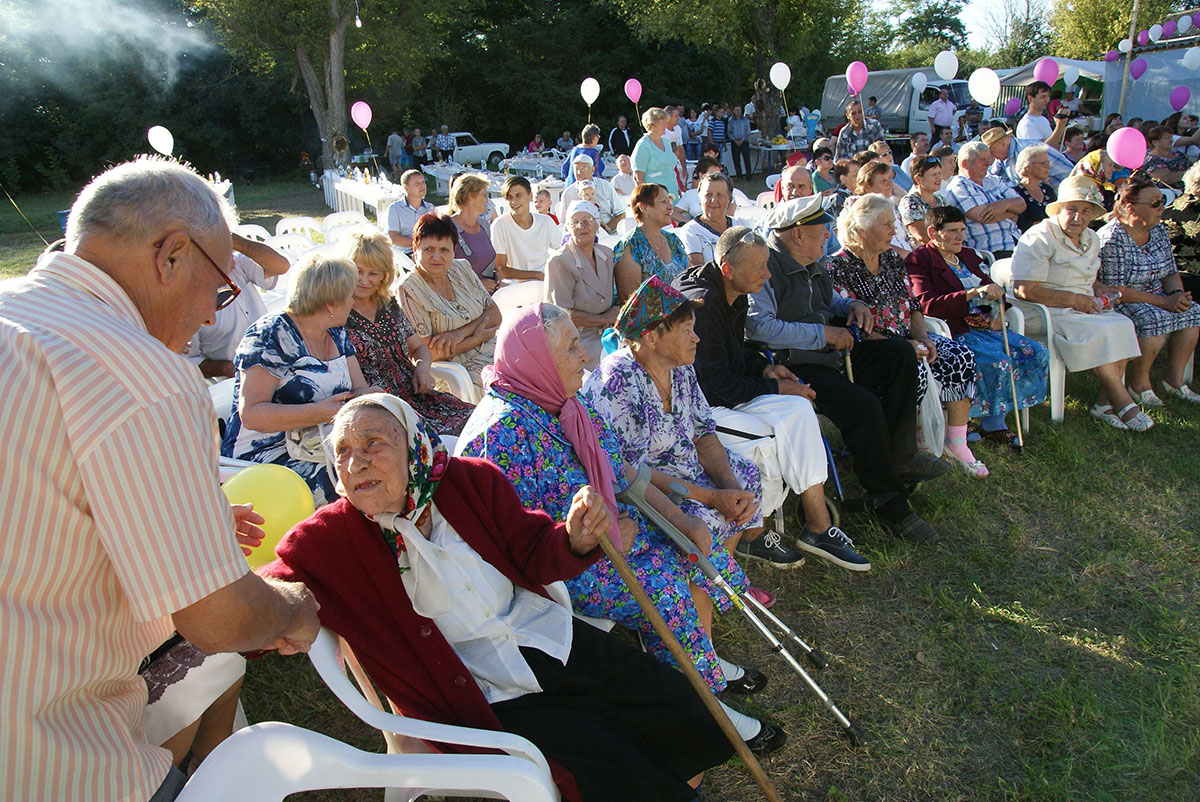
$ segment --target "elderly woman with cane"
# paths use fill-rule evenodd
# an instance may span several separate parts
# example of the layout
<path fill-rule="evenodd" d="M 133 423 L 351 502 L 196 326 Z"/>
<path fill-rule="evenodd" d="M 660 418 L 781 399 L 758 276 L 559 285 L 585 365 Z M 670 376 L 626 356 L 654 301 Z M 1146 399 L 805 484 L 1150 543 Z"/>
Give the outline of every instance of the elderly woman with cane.
<path fill-rule="evenodd" d="M 1003 329 L 1001 311 L 992 312 L 992 306 L 1003 303 L 1003 290 L 983 272 L 980 256 L 972 249 L 963 247 L 966 227 L 964 213 L 954 206 L 937 206 L 927 211 L 926 221 L 930 242 L 914 250 L 905 261 L 913 292 L 925 314 L 940 318 L 947 323 L 955 340 L 969 347 L 974 354 L 977 371 L 976 392 L 970 411 L 971 417 L 981 417 L 982 440 L 1012 445 L 1014 435 L 1006 426 L 1005 413 L 1040 404 L 1047 396 L 1049 359 L 1047 349 L 1039 343 Z"/>
<path fill-rule="evenodd" d="M 490 386 L 464 429 L 458 447 L 461 455 L 482 457 L 498 465 L 511 480 L 525 506 L 542 510 L 557 520 L 564 520 L 572 494 L 585 483 L 596 487 L 619 513 L 620 536 L 631 543 L 627 561 L 697 668 L 713 691 L 756 692 L 766 683 L 763 675 L 722 660 L 714 652 L 710 635 L 713 600 L 724 596 L 693 566 L 684 562 L 677 549 L 634 508 L 615 504 L 615 490 L 624 488 L 628 477 L 619 447 L 605 420 L 577 394 L 583 384 L 584 360 L 577 331 L 565 310 L 548 303 L 520 308 L 502 324 Z M 610 561 L 602 560 L 566 584 L 575 610 L 585 615 L 615 620 L 637 630 L 649 652 L 670 665 L 676 662 Z M 711 534 L 701 521 L 686 514 L 651 485 L 646 500 L 715 560 L 726 580 L 740 592 L 748 585 L 744 574 L 723 548 L 714 547 Z M 730 711 L 738 729 L 753 751 L 763 755 L 781 747 L 787 736 L 774 726 Z"/>
<path fill-rule="evenodd" d="M 381 393 L 364 396 L 346 405 L 335 418 L 331 440 L 342 498 L 293 528 L 277 548 L 278 560 L 263 569 L 270 576 L 306 584 L 319 601 L 321 622 L 346 640 L 391 702 L 404 714 L 429 721 L 511 732 L 529 739 L 547 757 L 553 778 L 566 802 L 693 800 L 705 769 L 724 762 L 731 752 L 702 702 L 675 671 L 581 621 L 555 595 L 555 584 L 578 574 L 601 556 L 597 545 L 612 525 L 614 506 L 590 485 L 572 492 L 562 524 L 524 507 L 501 470 L 483 460 L 449 458 L 437 434 L 401 399 Z"/>

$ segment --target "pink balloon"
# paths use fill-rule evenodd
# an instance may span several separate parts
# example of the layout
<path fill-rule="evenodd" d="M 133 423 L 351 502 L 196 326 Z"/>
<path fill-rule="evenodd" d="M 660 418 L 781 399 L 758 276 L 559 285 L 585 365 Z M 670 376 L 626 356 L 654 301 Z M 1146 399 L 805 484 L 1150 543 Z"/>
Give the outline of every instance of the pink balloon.
<path fill-rule="evenodd" d="M 1059 74 L 1059 64 L 1052 58 L 1046 57 L 1039 60 L 1034 67 L 1034 79 L 1052 85 L 1058 80 Z"/>
<path fill-rule="evenodd" d="M 1106 62 L 1113 62 L 1118 60 L 1121 56 L 1120 52 L 1115 50 L 1111 50 L 1106 52 L 1104 58 Z"/>
<path fill-rule="evenodd" d="M 867 67 L 862 61 L 854 61 L 847 67 L 846 74 L 847 83 L 851 90 L 851 94 L 860 95 L 867 82 L 869 72 Z"/>
<path fill-rule="evenodd" d="M 640 81 L 635 78 L 629 78 L 624 85 L 624 92 L 629 99 L 636 104 L 639 102 L 643 90 Z"/>
<path fill-rule="evenodd" d="M 363 101 L 356 101 L 351 108 L 351 115 L 352 119 L 357 126 L 364 130 L 369 126 L 372 119 L 372 111 L 369 105 Z"/>
<path fill-rule="evenodd" d="M 1111 135 L 1107 143 L 1107 150 L 1111 158 L 1118 164 L 1131 170 L 1135 170 L 1141 167 L 1145 160 L 1147 149 L 1147 144 L 1144 136 L 1139 130 L 1129 127 L 1123 127 Z"/>
<path fill-rule="evenodd" d="M 1177 31 L 1177 23 L 1174 19 L 1166 21 L 1162 26 L 1163 30 L 1163 36 L 1170 37 L 1175 35 Z"/>
<path fill-rule="evenodd" d="M 1181 111 L 1186 105 L 1190 99 L 1191 93 L 1190 89 L 1186 86 L 1181 85 L 1173 89 L 1169 97 L 1169 101 L 1171 106 L 1174 111 Z"/>
<path fill-rule="evenodd" d="M 1195 27 L 1200 27 L 1200 11 L 1192 16 L 1193 25 Z"/>
<path fill-rule="evenodd" d="M 1021 101 L 1018 97 L 1014 97 L 1006 101 L 1004 108 L 1005 115 L 1010 117 L 1016 114 L 1020 109 L 1021 105 Z"/>
<path fill-rule="evenodd" d="M 1136 39 L 1138 44 L 1142 46 L 1147 46 L 1149 43 L 1149 34 L 1148 30 L 1141 30 L 1137 35 Z"/>
<path fill-rule="evenodd" d="M 1147 71 L 1148 65 L 1144 58 L 1139 57 L 1139 58 L 1133 60 L 1130 66 L 1130 75 L 1135 80 L 1139 79 Z"/>

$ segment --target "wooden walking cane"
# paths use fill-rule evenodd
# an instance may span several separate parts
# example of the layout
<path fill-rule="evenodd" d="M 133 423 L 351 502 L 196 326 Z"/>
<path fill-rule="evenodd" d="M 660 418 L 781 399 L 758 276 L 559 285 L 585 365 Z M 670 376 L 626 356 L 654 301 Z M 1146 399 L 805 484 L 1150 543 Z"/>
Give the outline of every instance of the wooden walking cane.
<path fill-rule="evenodd" d="M 769 802 L 782 802 L 781 798 L 755 756 L 737 730 L 705 681 L 653 603 L 620 551 L 614 544 L 606 531 L 600 535 L 599 543 L 605 555 L 613 565 L 643 612 L 649 619 L 656 633 L 661 638 L 691 684 L 728 739 Z"/>
<path fill-rule="evenodd" d="M 1010 387 L 1012 395 L 1017 437 L 1016 449 L 1018 454 L 1023 454 L 1024 445 L 1017 391 L 1015 384 L 1015 364 L 1011 355 L 1005 317 L 1005 301 L 1002 297 L 998 304 L 1004 350 L 1009 363 L 1010 373 Z"/>

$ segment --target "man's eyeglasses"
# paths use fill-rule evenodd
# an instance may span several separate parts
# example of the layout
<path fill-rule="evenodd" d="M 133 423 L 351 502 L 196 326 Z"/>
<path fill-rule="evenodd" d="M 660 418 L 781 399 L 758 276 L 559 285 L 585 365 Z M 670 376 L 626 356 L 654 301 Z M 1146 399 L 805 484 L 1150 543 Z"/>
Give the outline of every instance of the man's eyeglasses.
<path fill-rule="evenodd" d="M 195 238 L 189 235 L 190 242 L 197 247 L 207 260 L 223 279 L 227 286 L 217 291 L 216 300 L 216 311 L 221 310 L 229 306 L 241 293 L 241 289 L 206 251 Z M 155 248 L 161 248 L 166 239 L 153 243 Z"/>
<path fill-rule="evenodd" d="M 1146 205 L 1153 209 L 1161 208 L 1165 205 L 1165 201 L 1161 198 L 1154 201 L 1127 201 L 1131 205 Z"/>

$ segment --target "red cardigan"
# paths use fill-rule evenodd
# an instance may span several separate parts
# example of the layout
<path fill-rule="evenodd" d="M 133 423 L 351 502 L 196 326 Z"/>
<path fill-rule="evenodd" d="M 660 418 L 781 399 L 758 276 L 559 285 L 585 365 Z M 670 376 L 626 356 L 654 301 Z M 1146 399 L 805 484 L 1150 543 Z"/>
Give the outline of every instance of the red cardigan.
<path fill-rule="evenodd" d="M 497 730 L 503 729 L 478 686 L 433 621 L 414 612 L 393 556 L 378 527 L 344 499 L 323 507 L 288 532 L 277 548 L 278 558 L 260 571 L 265 575 L 306 584 L 320 602 L 320 622 L 346 639 L 374 681 L 405 715 L 437 722 Z M 599 549 L 580 559 L 569 550 L 565 527 L 542 512 L 525 510 L 507 477 L 493 464 L 482 459 L 452 458 L 433 498 L 439 510 L 462 539 L 518 586 L 547 597 L 544 584 L 578 576 L 600 557 Z M 569 772 L 551 760 L 554 779 L 566 799 L 578 800 L 579 792 Z"/>
<path fill-rule="evenodd" d="M 957 337 L 969 330 L 963 318 L 970 312 L 963 283 L 946 262 L 937 248 L 930 242 L 913 250 L 905 259 L 905 265 L 911 281 L 913 295 L 919 302 L 925 314 L 943 319 L 947 322 L 953 336 Z M 981 268 L 981 259 L 973 249 L 963 248 L 959 253 L 959 258 L 964 266 L 981 280 L 982 285 L 994 283 Z"/>

